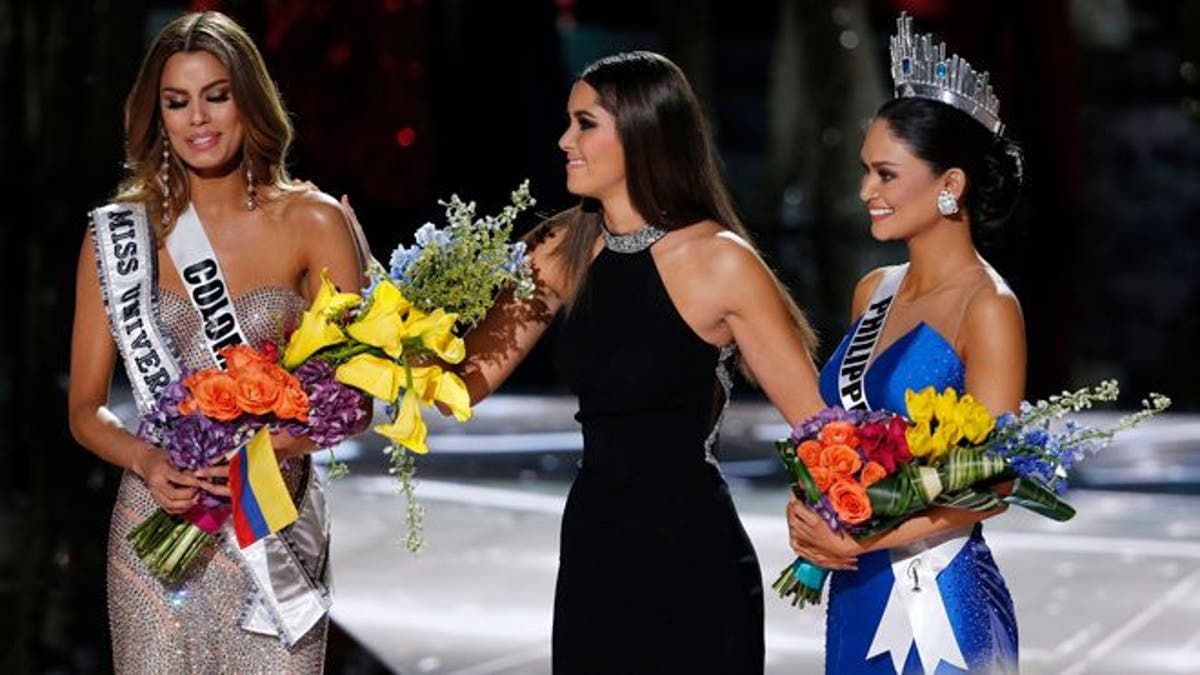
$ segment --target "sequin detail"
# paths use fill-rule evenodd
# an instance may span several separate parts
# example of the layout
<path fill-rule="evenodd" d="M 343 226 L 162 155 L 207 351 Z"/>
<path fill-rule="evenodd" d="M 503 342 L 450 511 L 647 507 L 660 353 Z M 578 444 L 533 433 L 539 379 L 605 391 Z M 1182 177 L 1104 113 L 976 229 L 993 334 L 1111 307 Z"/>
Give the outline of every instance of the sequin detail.
<path fill-rule="evenodd" d="M 733 383 L 732 376 L 727 366 L 727 362 L 732 360 L 737 351 L 736 343 L 731 343 L 722 347 L 718 357 L 715 373 L 723 393 L 723 402 L 712 429 L 704 442 L 705 457 L 706 461 L 714 466 L 720 467 L 715 454 L 715 446 L 718 439 L 721 426 L 729 405 Z"/>
<path fill-rule="evenodd" d="M 114 671 L 121 673 L 319 673 L 323 669 L 328 622 L 323 619 L 289 650 L 275 637 L 250 633 L 240 628 L 238 617 L 256 587 L 239 565 L 217 545 L 178 586 L 167 587 L 149 574 L 126 539 L 128 532 L 158 508 L 142 480 L 129 471 L 122 476 L 109 532 L 107 584 Z M 280 341 L 307 305 L 303 299 L 287 289 L 264 287 L 248 292 L 233 301 L 247 339 L 257 345 L 265 340 Z M 160 316 L 186 367 L 195 368 L 210 365 L 207 349 L 200 335 L 200 319 L 184 296 L 160 289 Z M 285 481 L 297 505 L 303 499 L 310 460 L 287 462 L 282 466 Z"/>
<path fill-rule="evenodd" d="M 626 234 L 614 234 L 606 228 L 602 228 L 605 244 L 609 250 L 620 253 L 634 253 L 642 251 L 648 248 L 666 235 L 665 231 L 650 225 L 646 225 L 640 229 Z"/>

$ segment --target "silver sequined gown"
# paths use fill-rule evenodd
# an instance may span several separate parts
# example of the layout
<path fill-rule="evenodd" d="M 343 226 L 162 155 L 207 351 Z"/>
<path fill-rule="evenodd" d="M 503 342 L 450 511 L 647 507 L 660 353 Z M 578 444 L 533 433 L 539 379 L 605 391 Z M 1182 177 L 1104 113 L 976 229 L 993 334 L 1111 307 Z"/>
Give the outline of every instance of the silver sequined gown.
<path fill-rule="evenodd" d="M 148 573 L 125 538 L 132 528 L 152 514 L 157 506 L 141 479 L 127 470 L 123 476 L 113 512 L 108 545 L 107 586 L 115 672 L 120 673 L 319 673 L 323 668 L 328 618 L 322 620 L 289 650 L 275 637 L 254 634 L 239 628 L 238 617 L 251 592 L 252 582 L 235 561 L 215 546 L 210 557 L 200 560 L 179 587 L 168 588 Z M 279 341 L 286 326 L 294 326 L 307 303 L 294 292 L 265 286 L 234 299 L 238 319 L 247 338 L 256 345 L 265 340 Z M 200 318 L 186 299 L 172 292 L 161 292 L 160 307 L 163 323 L 179 351 L 184 367 L 193 368 L 212 366 L 200 333 Z M 301 487 L 311 460 L 285 462 L 284 477 L 298 505 Z"/>

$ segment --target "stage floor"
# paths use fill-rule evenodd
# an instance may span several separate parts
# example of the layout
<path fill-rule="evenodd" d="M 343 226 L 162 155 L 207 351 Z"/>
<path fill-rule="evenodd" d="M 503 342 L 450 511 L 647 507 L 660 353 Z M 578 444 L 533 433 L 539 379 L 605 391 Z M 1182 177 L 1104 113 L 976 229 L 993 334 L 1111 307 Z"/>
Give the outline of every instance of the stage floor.
<path fill-rule="evenodd" d="M 333 524 L 334 619 L 392 670 L 402 673 L 516 674 L 549 672 L 549 642 L 560 516 L 579 447 L 571 398 L 505 397 L 484 403 L 476 423 L 460 428 L 436 421 L 429 441 L 434 453 L 422 459 L 419 493 L 425 508 L 425 549 L 414 556 L 403 549 L 404 506 L 370 436 L 340 451 L 352 474 L 329 485 Z M 1197 465 L 1197 421 L 1178 417 L 1151 428 L 1111 451 L 1102 468 L 1104 480 L 1068 494 L 1080 516 L 1062 525 L 1016 509 L 987 523 L 986 536 L 1011 589 L 1020 621 L 1022 673 L 1200 673 L 1200 499 L 1191 483 L 1173 480 Z M 774 471 L 767 441 L 782 429 L 771 411 L 760 404 L 736 404 L 724 434 L 729 479 L 743 522 L 754 541 L 768 585 L 792 556 L 786 545 L 783 482 Z M 824 607 L 797 610 L 767 591 L 767 673 L 820 673 L 824 635 Z M 1095 488 L 1135 484 L 1151 486 L 1137 492 Z M 663 603 L 680 590 L 664 589 Z"/>

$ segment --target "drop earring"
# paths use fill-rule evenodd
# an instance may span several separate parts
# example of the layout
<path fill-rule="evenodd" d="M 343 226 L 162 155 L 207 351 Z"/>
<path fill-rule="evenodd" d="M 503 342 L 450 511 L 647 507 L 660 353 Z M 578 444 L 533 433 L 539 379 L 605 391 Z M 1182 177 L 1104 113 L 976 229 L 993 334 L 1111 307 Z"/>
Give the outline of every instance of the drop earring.
<path fill-rule="evenodd" d="M 247 193 L 246 210 L 251 211 L 256 209 L 258 205 L 256 199 L 256 191 L 252 169 L 248 157 L 245 161 L 246 169 Z"/>
<path fill-rule="evenodd" d="M 170 197 L 171 196 L 170 185 L 170 145 L 169 138 L 164 128 L 161 135 L 162 149 L 162 156 L 158 178 L 162 191 L 163 198 L 161 208 L 161 220 L 163 231 L 165 231 L 169 225 Z"/>

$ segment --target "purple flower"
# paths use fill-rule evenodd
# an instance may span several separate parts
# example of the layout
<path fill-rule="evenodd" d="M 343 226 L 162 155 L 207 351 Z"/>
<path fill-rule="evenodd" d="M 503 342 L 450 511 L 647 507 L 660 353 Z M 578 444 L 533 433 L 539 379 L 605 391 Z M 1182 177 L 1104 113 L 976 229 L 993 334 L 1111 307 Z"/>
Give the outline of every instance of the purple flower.
<path fill-rule="evenodd" d="M 362 392 L 337 382 L 334 377 L 335 370 L 325 362 L 313 360 L 306 363 L 294 372 L 309 398 L 308 424 L 288 423 L 283 428 L 294 435 L 307 437 L 321 447 L 331 447 L 364 429 L 369 420 L 367 398 Z"/>
<path fill-rule="evenodd" d="M 198 413 L 177 418 L 166 435 L 164 446 L 176 467 L 185 470 L 192 470 L 206 466 L 235 448 L 237 444 L 237 435 L 230 425 L 209 419 Z"/>
<path fill-rule="evenodd" d="M 825 520 L 830 529 L 835 533 L 840 532 L 843 528 L 841 522 L 837 516 L 828 495 L 823 495 L 817 503 L 812 505 L 811 509 Z"/>
<path fill-rule="evenodd" d="M 157 445 L 162 445 L 165 436 L 173 422 L 181 416 L 179 412 L 179 405 L 191 395 L 181 380 L 191 374 L 189 371 L 182 374 L 181 379 L 173 382 L 166 387 L 139 424 L 138 434 L 141 438 Z"/>
<path fill-rule="evenodd" d="M 814 416 L 798 425 L 793 432 L 792 437 L 795 441 L 799 441 L 816 437 L 820 430 L 828 424 L 837 421 L 845 421 L 858 425 L 866 416 L 876 414 L 869 411 L 853 410 L 849 411 L 837 406 L 822 409 Z"/>

